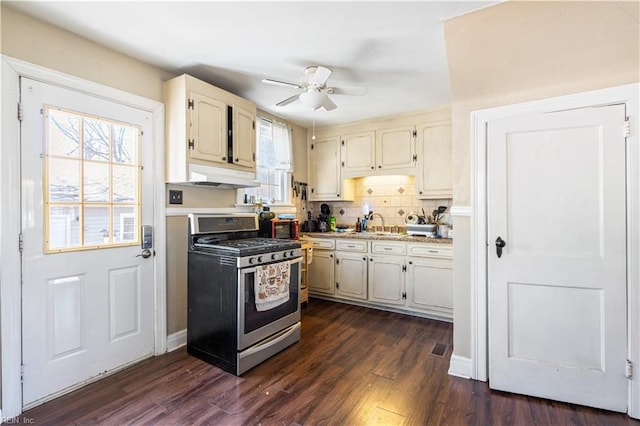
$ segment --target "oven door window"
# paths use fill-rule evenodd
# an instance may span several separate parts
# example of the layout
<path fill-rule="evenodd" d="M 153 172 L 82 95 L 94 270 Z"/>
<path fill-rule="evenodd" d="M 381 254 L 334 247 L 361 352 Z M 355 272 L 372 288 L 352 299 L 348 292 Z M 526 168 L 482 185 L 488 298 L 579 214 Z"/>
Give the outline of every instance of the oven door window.
<path fill-rule="evenodd" d="M 252 273 L 244 273 L 244 319 L 243 323 L 244 327 L 244 334 L 246 335 L 266 327 L 295 312 L 299 309 L 299 297 L 298 293 L 299 275 L 299 268 L 300 262 L 291 263 L 291 270 L 288 301 L 274 308 L 264 311 L 257 311 L 255 301 L 255 290 L 254 288 L 256 276 L 255 268 Z M 280 331 L 276 329 L 274 332 Z"/>

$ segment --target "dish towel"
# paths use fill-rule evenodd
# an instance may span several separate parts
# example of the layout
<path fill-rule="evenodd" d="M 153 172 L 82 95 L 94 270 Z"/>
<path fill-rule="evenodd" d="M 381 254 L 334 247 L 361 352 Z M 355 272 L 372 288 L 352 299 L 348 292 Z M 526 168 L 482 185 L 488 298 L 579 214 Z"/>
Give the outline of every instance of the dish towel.
<path fill-rule="evenodd" d="M 266 311 L 285 303 L 289 300 L 289 291 L 291 264 L 288 260 L 278 263 L 258 266 L 257 269 L 255 284 L 255 301 L 257 311 Z"/>

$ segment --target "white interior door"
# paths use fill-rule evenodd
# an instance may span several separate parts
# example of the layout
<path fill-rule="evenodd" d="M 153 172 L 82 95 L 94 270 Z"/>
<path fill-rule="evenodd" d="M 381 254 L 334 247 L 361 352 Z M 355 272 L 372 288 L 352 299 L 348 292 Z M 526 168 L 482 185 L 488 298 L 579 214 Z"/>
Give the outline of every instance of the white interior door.
<path fill-rule="evenodd" d="M 624 105 L 615 105 L 509 118 L 489 122 L 487 177 L 489 262 L 489 380 L 491 388 L 624 412 L 627 406 L 627 382 L 625 371 L 627 351 L 626 298 L 626 235 Z M 496 241 L 499 236 L 505 243 L 500 258 Z"/>
<path fill-rule="evenodd" d="M 23 398 L 24 408 L 38 404 L 113 370 L 153 354 L 154 346 L 153 256 L 142 258 L 140 225 L 153 223 L 152 115 L 147 112 L 59 87 L 23 78 L 21 82 L 21 98 L 24 114 L 21 124 L 22 181 L 23 286 L 22 290 Z"/>

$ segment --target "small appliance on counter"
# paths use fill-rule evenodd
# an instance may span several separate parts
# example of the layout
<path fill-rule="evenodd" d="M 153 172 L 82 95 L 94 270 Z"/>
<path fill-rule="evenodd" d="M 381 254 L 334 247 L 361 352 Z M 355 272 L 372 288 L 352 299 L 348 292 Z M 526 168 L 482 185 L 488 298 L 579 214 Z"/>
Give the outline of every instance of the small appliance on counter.
<path fill-rule="evenodd" d="M 299 235 L 299 227 L 298 220 L 292 215 L 285 214 L 281 215 L 277 215 L 273 212 L 269 211 L 264 211 L 259 214 L 259 236 L 265 238 L 271 238 L 290 239 L 297 240 Z"/>

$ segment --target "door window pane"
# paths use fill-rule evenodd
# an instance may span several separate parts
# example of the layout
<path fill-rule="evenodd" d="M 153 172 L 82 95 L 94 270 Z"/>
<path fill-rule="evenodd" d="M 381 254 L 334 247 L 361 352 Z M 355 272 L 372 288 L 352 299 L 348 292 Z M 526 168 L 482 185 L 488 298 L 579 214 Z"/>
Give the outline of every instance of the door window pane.
<path fill-rule="evenodd" d="M 49 253 L 64 250 L 93 249 L 116 245 L 130 245 L 139 243 L 141 165 L 139 164 L 140 132 L 137 127 L 123 123 L 45 105 L 46 135 L 46 172 L 44 177 L 47 231 L 45 252 Z"/>

